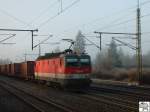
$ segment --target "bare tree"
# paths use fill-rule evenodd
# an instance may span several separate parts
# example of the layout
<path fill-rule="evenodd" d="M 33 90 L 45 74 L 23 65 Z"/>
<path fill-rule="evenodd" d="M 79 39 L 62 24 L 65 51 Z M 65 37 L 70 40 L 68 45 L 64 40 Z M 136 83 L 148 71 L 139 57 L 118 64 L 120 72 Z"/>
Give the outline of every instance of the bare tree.
<path fill-rule="evenodd" d="M 54 53 L 56 53 L 60 52 L 60 49 L 58 45 L 54 50 Z"/>
<path fill-rule="evenodd" d="M 110 60 L 110 64 L 114 67 L 122 67 L 122 63 L 121 59 L 117 50 L 117 46 L 114 40 L 112 40 L 110 44 L 110 46 L 108 50 L 108 57 Z"/>
<path fill-rule="evenodd" d="M 11 60 L 7 58 L 8 59 L 0 59 L 0 64 L 9 64 L 13 62 Z"/>
<path fill-rule="evenodd" d="M 85 44 L 84 35 L 80 32 L 82 31 L 79 31 L 76 37 L 75 44 L 74 43 L 74 48 L 73 48 L 76 53 L 81 54 L 85 52 Z"/>

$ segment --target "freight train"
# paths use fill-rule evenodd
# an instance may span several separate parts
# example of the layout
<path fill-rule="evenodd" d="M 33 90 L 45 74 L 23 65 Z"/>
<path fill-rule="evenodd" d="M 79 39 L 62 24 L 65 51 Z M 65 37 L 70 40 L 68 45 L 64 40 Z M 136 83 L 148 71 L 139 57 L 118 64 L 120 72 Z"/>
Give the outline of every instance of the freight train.
<path fill-rule="evenodd" d="M 38 60 L 32 61 L 28 61 L 20 63 L 15 63 L 3 65 L 0 65 L 0 74 L 16 77 L 17 77 L 30 80 L 43 81 L 47 82 L 50 85 L 56 85 L 65 88 L 85 88 L 89 87 L 91 82 L 90 78 L 91 68 L 91 60 L 89 55 L 85 54 L 81 54 L 79 55 L 69 50 L 69 51 L 66 50 L 65 52 L 55 53 L 48 53 L 44 56 L 41 56 L 36 59 Z"/>

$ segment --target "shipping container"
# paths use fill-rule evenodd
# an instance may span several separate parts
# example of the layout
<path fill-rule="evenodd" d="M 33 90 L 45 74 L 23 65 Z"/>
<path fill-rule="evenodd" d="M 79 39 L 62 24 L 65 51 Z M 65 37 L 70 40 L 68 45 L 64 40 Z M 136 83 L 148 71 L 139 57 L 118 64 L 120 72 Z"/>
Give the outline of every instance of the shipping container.
<path fill-rule="evenodd" d="M 19 63 L 14 63 L 12 64 L 11 65 L 11 74 L 9 74 L 17 77 L 19 77 L 21 74 L 21 64 Z"/>
<path fill-rule="evenodd" d="M 1 65 L 1 74 L 5 75 L 6 73 L 6 65 Z"/>
<path fill-rule="evenodd" d="M 9 75 L 10 75 L 11 68 L 11 64 L 7 64 L 5 65 L 6 67 L 6 73 L 4 74 Z"/>
<path fill-rule="evenodd" d="M 29 79 L 33 79 L 34 77 L 34 68 L 35 62 L 33 61 L 29 61 L 21 63 L 21 78 Z"/>

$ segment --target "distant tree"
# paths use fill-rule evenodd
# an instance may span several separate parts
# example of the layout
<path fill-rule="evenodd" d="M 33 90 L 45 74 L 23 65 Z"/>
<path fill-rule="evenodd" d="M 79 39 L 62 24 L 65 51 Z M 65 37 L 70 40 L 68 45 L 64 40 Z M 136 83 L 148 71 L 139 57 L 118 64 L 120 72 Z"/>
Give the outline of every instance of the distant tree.
<path fill-rule="evenodd" d="M 120 47 L 118 51 L 119 59 L 121 62 L 121 67 L 125 66 L 124 65 L 124 61 L 125 55 L 122 48 Z"/>
<path fill-rule="evenodd" d="M 104 71 L 104 69 L 108 70 L 112 69 L 112 65 L 110 64 L 110 60 L 108 56 L 108 53 L 106 49 L 103 50 L 99 53 L 97 54 L 94 62 L 94 70 L 98 72 L 102 70 L 103 69 Z"/>
<path fill-rule="evenodd" d="M 60 49 L 58 45 L 54 50 L 54 53 L 56 53 L 60 52 Z"/>
<path fill-rule="evenodd" d="M 73 49 L 76 53 L 81 54 L 85 52 L 85 42 L 84 38 L 85 36 L 80 32 L 82 31 L 78 31 L 78 34 L 77 34 L 75 42 L 74 47 Z"/>
<path fill-rule="evenodd" d="M 110 62 L 110 64 L 114 67 L 122 67 L 122 63 L 121 59 L 117 50 L 117 46 L 114 40 L 112 40 L 110 44 L 110 46 L 108 50 L 108 55 Z"/>
<path fill-rule="evenodd" d="M 0 59 L 0 64 L 9 64 L 13 62 L 11 60 L 7 58 L 8 59 Z"/>
<path fill-rule="evenodd" d="M 142 61 L 143 67 L 150 67 L 150 50 L 149 52 L 143 55 L 142 57 Z"/>

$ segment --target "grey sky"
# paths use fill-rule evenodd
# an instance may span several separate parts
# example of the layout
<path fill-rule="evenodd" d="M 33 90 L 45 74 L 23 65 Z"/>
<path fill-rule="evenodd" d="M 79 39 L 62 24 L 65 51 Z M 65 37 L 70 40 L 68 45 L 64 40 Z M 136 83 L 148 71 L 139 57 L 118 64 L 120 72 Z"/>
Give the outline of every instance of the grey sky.
<path fill-rule="evenodd" d="M 34 29 L 38 28 L 39 30 L 38 34 L 53 34 L 52 38 L 47 41 L 50 42 L 57 42 L 64 38 L 70 38 L 75 39 L 78 30 L 81 30 L 86 36 L 96 35 L 92 32 L 96 30 L 99 31 L 122 32 L 135 32 L 136 20 L 135 21 L 136 14 L 136 10 L 137 0 L 81 0 L 65 11 L 59 15 L 49 21 L 46 21 L 50 18 L 54 17 L 61 9 L 59 0 L 0 0 L 0 28 L 6 28 L 29 29 Z M 13 60 L 24 60 L 23 55 L 26 51 L 26 53 L 38 53 L 38 47 L 33 52 L 31 49 L 31 37 L 30 33 L 26 32 L 0 32 L 1 33 L 15 33 L 16 37 L 6 41 L 7 42 L 15 42 L 15 45 L 0 45 L 0 57 L 5 58 L 10 58 Z M 43 53 L 47 52 L 51 52 L 53 50 L 58 46 L 62 50 L 68 47 L 68 43 L 62 42 L 62 40 L 60 45 L 42 45 L 42 51 Z M 150 0 L 141 0 L 140 2 L 146 4 L 141 4 L 142 16 L 145 15 L 150 14 Z M 150 38 L 148 38 L 150 34 L 142 35 L 143 54 L 149 51 Z M 150 32 L 149 29 L 150 24 L 149 21 L 150 16 L 146 16 L 142 18 L 142 32 Z M 86 51 L 93 56 L 100 51 L 93 46 L 88 46 Z M 103 38 L 103 48 L 107 47 L 105 44 L 109 43 L 112 35 L 107 36 L 106 34 Z M 75 0 L 63 0 L 63 9 L 71 5 Z M 38 42 L 47 37 L 35 37 L 34 45 Z M 94 42 L 99 45 L 98 39 L 94 37 L 86 37 Z M 126 52 L 131 53 L 135 52 L 126 47 L 122 47 Z M 134 41 L 128 40 L 124 40 L 130 43 L 134 43 Z M 1 40 L 7 37 L 5 36 L 0 36 Z"/>

